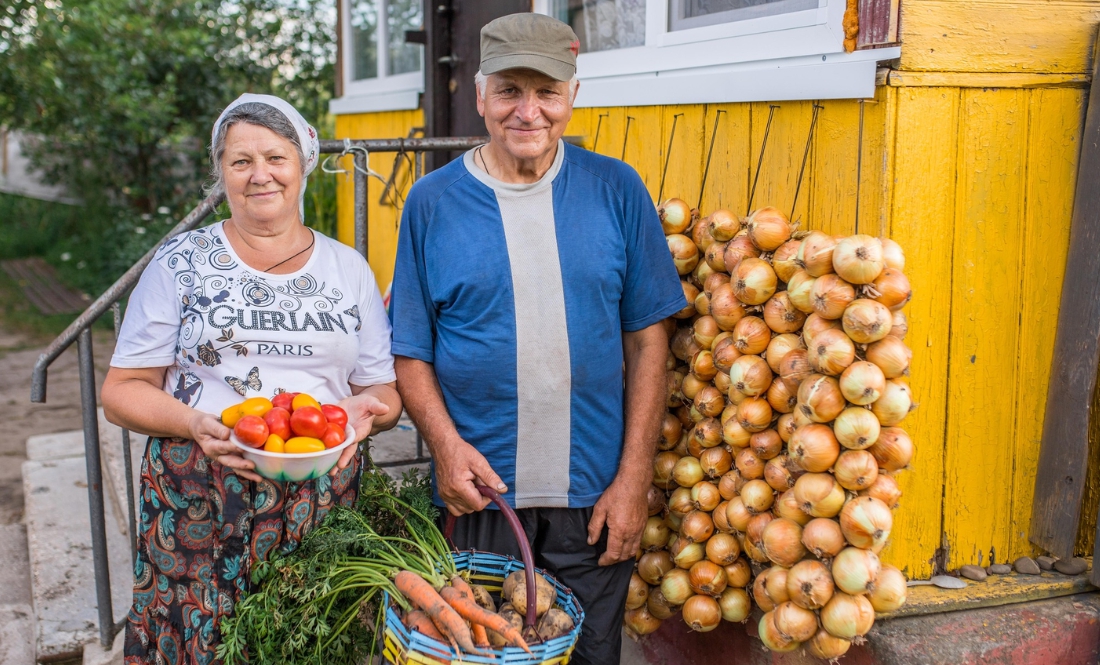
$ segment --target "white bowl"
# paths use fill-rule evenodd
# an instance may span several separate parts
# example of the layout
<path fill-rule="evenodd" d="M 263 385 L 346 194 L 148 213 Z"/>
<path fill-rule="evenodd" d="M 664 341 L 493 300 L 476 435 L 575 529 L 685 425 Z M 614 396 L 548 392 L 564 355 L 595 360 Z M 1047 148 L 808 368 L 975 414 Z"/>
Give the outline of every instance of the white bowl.
<path fill-rule="evenodd" d="M 261 448 L 254 448 L 240 442 L 234 434 L 230 432 L 230 441 L 241 450 L 241 456 L 255 464 L 255 472 L 261 476 L 278 482 L 298 482 L 315 479 L 326 474 L 336 465 L 343 450 L 349 446 L 356 444 L 354 430 L 350 423 L 346 427 L 346 438 L 342 444 L 319 452 L 294 454 L 288 453 L 277 453 L 265 451 Z"/>

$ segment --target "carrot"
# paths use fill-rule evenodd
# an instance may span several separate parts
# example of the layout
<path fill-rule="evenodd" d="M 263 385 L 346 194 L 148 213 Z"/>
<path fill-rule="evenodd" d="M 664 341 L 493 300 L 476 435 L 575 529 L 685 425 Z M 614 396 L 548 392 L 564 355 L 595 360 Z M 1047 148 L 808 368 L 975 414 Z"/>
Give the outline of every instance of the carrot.
<path fill-rule="evenodd" d="M 490 647 L 487 631 L 484 625 L 475 623 L 471 623 L 471 632 L 476 646 L 484 648 Z"/>
<path fill-rule="evenodd" d="M 400 571 L 394 578 L 396 588 L 412 603 L 424 611 L 441 633 L 446 636 L 457 650 L 475 654 L 483 653 L 474 644 L 470 630 L 461 616 L 446 602 L 440 596 L 430 584 L 417 574 L 409 571 Z"/>
<path fill-rule="evenodd" d="M 531 652 L 520 632 L 501 616 L 487 611 L 475 603 L 471 595 L 467 595 L 453 586 L 442 588 L 439 595 L 462 617 L 474 623 L 482 625 L 495 631 L 505 638 L 513 646 L 519 646 L 529 653 Z"/>
<path fill-rule="evenodd" d="M 426 636 L 442 642 L 446 642 L 446 638 L 442 635 L 429 618 L 422 610 L 411 610 L 406 615 L 404 621 L 405 626 L 411 630 L 415 630 Z"/>

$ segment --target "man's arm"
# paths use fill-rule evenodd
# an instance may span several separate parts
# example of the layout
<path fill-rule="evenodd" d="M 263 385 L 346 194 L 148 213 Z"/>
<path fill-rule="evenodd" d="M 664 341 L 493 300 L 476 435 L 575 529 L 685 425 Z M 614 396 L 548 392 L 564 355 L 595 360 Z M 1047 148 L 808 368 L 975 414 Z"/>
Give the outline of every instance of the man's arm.
<path fill-rule="evenodd" d="M 600 565 L 609 565 L 633 558 L 638 548 L 647 517 L 647 492 L 652 480 L 657 438 L 665 409 L 665 363 L 668 353 L 668 337 L 662 321 L 638 331 L 622 333 L 625 364 L 624 437 L 623 451 L 616 478 L 597 502 L 589 526 L 588 543 L 596 544 L 605 523 L 609 531 L 607 547 L 599 561 Z"/>
<path fill-rule="evenodd" d="M 431 451 L 435 466 L 437 489 L 449 511 L 456 516 L 481 511 L 490 501 L 476 490 L 476 484 L 492 487 L 502 494 L 508 489 L 483 456 L 460 436 L 446 409 L 442 393 L 432 364 L 405 356 L 395 356 L 398 389 L 406 410 Z"/>

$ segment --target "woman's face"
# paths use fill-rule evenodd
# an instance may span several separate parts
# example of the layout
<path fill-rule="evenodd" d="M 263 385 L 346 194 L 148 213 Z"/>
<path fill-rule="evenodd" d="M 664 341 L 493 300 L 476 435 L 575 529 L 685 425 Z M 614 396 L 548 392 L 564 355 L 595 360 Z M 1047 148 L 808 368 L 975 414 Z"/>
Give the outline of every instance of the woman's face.
<path fill-rule="evenodd" d="M 299 193 L 302 185 L 301 165 L 298 152 L 293 143 L 265 127 L 238 122 L 227 130 L 221 167 L 228 201 L 234 219 L 264 224 L 290 217 L 297 221 Z"/>

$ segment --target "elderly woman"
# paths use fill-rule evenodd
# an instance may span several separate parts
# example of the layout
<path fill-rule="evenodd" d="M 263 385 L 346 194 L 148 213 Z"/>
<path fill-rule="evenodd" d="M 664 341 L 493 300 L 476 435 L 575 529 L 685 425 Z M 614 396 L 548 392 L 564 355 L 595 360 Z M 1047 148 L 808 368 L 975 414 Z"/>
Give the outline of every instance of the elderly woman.
<path fill-rule="evenodd" d="M 401 411 L 390 349 L 390 329 L 375 280 L 362 255 L 303 226 L 301 213 L 306 177 L 318 162 L 317 132 L 285 101 L 272 96 L 245 94 L 226 108 L 214 126 L 211 153 L 216 185 L 224 189 L 232 216 L 225 221 L 175 237 L 161 247 L 134 290 L 101 395 L 108 420 L 150 436 L 141 466 L 139 530 L 133 605 L 127 619 L 125 649 L 126 663 L 207 663 L 213 661 L 221 619 L 231 614 L 249 580 L 251 565 L 275 552 L 291 551 L 335 504 L 350 505 L 355 502 L 362 462 L 356 445 L 348 447 L 329 476 L 301 483 L 278 483 L 259 477 L 228 440 L 231 431 L 214 415 L 248 397 L 305 391 L 324 403 L 340 403 L 360 439 L 394 425 Z"/>

